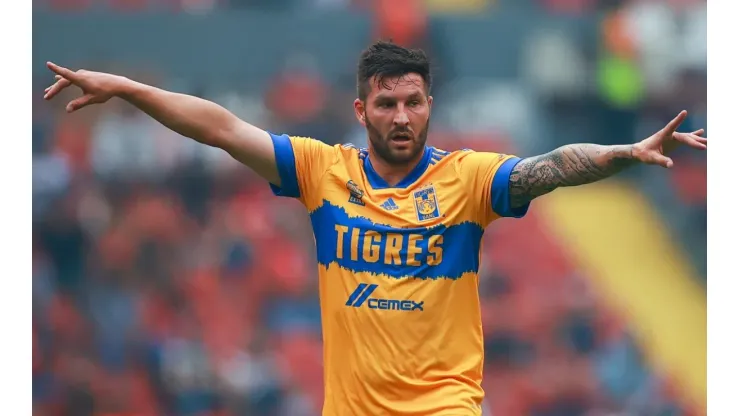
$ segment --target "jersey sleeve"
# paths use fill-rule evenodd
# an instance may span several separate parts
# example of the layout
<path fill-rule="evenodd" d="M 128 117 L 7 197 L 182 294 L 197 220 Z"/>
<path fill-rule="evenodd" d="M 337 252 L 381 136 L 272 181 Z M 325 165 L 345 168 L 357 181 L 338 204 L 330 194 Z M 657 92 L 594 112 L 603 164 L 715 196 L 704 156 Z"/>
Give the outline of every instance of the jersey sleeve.
<path fill-rule="evenodd" d="M 284 135 L 278 135 L 270 133 L 274 146 L 276 162 L 281 182 L 280 186 L 270 183 L 271 189 L 275 195 L 299 199 L 304 205 L 308 205 L 318 191 L 320 179 L 334 161 L 336 153 L 334 148 L 318 140 L 312 138 Z"/>
<path fill-rule="evenodd" d="M 484 226 L 499 217 L 506 217 L 521 218 L 528 212 L 529 203 L 522 207 L 514 208 L 510 205 L 509 178 L 513 169 L 522 158 L 514 156 L 488 152 L 480 152 L 468 151 L 460 158 L 458 166 L 463 182 L 469 186 L 468 190 L 473 200 L 475 215 Z"/>

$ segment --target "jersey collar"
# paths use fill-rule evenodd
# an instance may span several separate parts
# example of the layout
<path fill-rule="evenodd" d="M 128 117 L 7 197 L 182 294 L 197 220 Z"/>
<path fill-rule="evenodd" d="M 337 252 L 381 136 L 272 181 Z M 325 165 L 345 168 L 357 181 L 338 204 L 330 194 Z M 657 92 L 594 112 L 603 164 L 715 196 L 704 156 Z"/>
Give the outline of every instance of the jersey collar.
<path fill-rule="evenodd" d="M 426 170 L 430 162 L 431 156 L 431 148 L 425 145 L 424 154 L 421 159 L 412 171 L 402 180 L 396 186 L 391 186 L 373 169 L 369 156 L 364 158 L 363 167 L 369 183 L 373 189 L 401 188 L 405 188 L 417 181 Z"/>

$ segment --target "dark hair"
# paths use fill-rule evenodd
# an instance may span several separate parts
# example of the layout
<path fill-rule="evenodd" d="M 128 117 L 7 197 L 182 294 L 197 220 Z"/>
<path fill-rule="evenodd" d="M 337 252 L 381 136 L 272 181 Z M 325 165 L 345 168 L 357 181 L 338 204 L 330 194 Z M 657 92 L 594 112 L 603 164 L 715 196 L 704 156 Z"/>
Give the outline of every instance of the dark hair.
<path fill-rule="evenodd" d="M 432 79 L 429 60 L 422 49 L 408 49 L 388 41 L 378 41 L 367 48 L 361 55 L 358 66 L 357 75 L 357 87 L 358 97 L 364 101 L 370 93 L 370 79 L 376 77 L 377 82 L 384 87 L 389 88 L 385 80 L 390 77 L 397 77 L 412 73 L 420 74 L 425 83 L 427 95 L 431 89 Z"/>

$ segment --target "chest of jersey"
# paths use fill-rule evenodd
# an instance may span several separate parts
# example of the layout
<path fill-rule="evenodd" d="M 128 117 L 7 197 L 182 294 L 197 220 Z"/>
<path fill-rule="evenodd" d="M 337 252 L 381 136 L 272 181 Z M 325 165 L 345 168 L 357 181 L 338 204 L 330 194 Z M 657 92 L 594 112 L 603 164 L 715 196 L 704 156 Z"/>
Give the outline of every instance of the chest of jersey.
<path fill-rule="evenodd" d="M 442 166 L 436 168 L 431 166 L 413 183 L 403 188 L 373 188 L 359 163 L 346 165 L 326 173 L 321 183 L 323 200 L 310 215 L 315 233 L 319 263 L 327 266 L 333 262 L 346 269 L 356 272 L 366 272 L 391 276 L 396 278 L 411 277 L 426 279 L 457 279 L 467 272 L 476 271 L 478 267 L 480 240 L 483 232 L 482 227 L 466 219 L 466 196 L 459 180 Z"/>

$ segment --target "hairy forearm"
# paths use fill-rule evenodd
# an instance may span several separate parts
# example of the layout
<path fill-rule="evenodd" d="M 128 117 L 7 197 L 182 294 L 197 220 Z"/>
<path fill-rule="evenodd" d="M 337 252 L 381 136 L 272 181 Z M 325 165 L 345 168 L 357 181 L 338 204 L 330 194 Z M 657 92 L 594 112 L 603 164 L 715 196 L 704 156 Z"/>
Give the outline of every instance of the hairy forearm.
<path fill-rule="evenodd" d="M 173 131 L 207 145 L 218 147 L 225 147 L 224 138 L 228 129 L 235 128 L 240 120 L 233 114 L 216 103 L 189 95 L 171 92 L 123 78 L 119 89 L 116 95 L 133 105 Z"/>
<path fill-rule="evenodd" d="M 524 205 L 535 198 L 550 192 L 559 187 L 583 185 L 607 178 L 636 163 L 633 157 L 633 145 L 604 146 L 593 144 L 573 144 L 558 148 L 546 154 L 525 159 L 518 163 L 512 172 L 510 178 L 510 196 L 512 206 L 517 207 Z"/>

